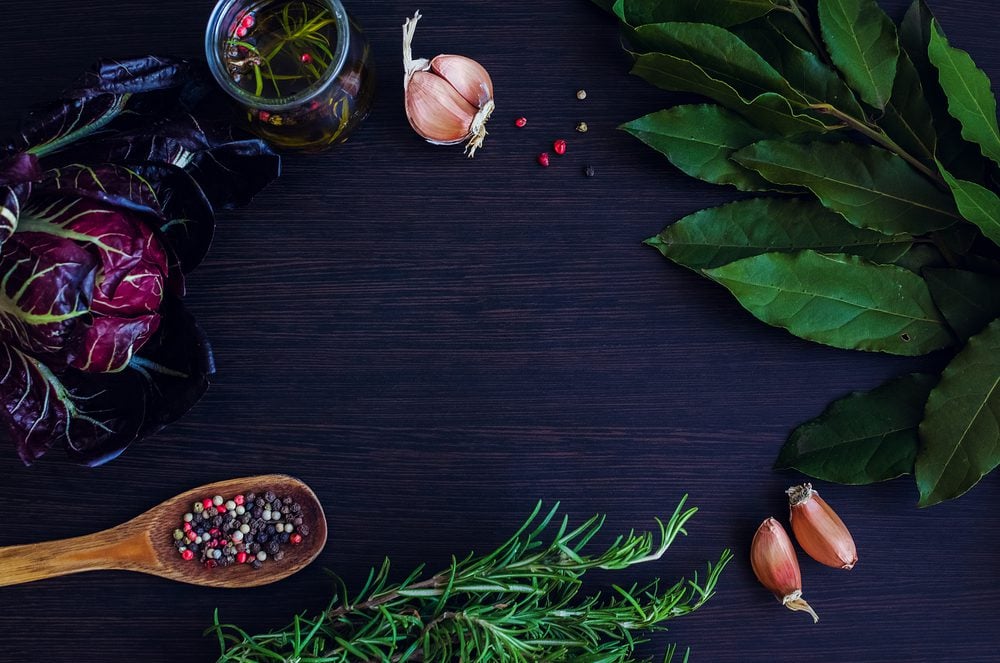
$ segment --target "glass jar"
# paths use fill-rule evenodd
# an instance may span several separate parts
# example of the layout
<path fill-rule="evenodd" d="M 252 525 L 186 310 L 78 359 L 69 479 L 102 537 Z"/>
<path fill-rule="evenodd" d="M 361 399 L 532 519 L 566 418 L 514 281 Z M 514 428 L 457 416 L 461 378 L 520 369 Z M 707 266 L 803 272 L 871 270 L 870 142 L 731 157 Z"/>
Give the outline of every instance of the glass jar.
<path fill-rule="evenodd" d="M 321 151 L 344 140 L 368 114 L 373 100 L 374 85 L 369 44 L 358 26 L 347 14 L 339 0 L 220 0 L 211 14 L 205 38 L 206 56 L 213 76 L 222 89 L 239 103 L 247 128 L 276 147 L 311 152 Z"/>

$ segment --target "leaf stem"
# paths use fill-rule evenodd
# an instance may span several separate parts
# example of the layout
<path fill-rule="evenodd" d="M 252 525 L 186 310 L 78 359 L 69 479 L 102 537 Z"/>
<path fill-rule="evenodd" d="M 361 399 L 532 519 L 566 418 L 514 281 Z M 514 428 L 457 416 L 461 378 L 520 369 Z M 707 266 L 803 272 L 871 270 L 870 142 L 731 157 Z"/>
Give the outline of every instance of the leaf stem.
<path fill-rule="evenodd" d="M 809 106 L 810 109 L 837 118 L 846 125 L 902 158 L 913 167 L 939 187 L 946 191 L 948 190 L 947 184 L 939 174 L 928 167 L 894 141 L 879 128 L 856 118 L 828 104 L 814 104 Z"/>

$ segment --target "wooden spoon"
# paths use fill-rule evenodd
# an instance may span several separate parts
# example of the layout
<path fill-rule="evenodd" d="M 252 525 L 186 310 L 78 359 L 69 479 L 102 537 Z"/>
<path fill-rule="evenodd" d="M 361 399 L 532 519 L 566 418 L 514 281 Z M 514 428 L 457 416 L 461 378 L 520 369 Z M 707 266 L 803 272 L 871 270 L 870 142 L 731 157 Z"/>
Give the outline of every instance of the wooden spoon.
<path fill-rule="evenodd" d="M 0 587 L 86 571 L 105 570 L 124 570 L 140 572 L 188 583 L 215 587 L 238 588 L 264 585 L 283 579 L 304 568 L 318 556 L 327 541 L 327 523 L 319 500 L 307 485 L 295 478 L 283 475 L 261 475 L 212 483 L 179 494 L 129 521 L 113 528 L 85 536 L 41 543 L 0 548 Z M 249 491 L 261 494 L 269 490 L 281 497 L 290 496 L 302 507 L 302 516 L 310 531 L 299 545 L 283 544 L 284 557 L 280 560 L 267 560 L 259 571 L 246 564 L 208 569 L 195 560 L 184 560 L 173 545 L 172 532 L 181 525 L 183 515 L 191 510 L 195 501 L 218 495 L 227 498 Z"/>

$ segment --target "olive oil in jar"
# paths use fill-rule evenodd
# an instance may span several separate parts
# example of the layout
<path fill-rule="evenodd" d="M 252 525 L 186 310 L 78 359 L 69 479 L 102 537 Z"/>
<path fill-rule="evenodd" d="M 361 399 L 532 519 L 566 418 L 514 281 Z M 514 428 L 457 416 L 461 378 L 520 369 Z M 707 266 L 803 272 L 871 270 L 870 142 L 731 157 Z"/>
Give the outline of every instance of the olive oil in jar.
<path fill-rule="evenodd" d="M 210 58 L 214 75 L 229 93 L 242 103 L 249 129 L 279 148 L 318 151 L 343 140 L 368 113 L 372 101 L 373 89 L 369 46 L 363 35 L 336 0 L 259 0 L 255 2 L 223 0 L 212 19 L 220 25 L 210 25 L 210 42 L 216 49 L 215 58 Z"/>

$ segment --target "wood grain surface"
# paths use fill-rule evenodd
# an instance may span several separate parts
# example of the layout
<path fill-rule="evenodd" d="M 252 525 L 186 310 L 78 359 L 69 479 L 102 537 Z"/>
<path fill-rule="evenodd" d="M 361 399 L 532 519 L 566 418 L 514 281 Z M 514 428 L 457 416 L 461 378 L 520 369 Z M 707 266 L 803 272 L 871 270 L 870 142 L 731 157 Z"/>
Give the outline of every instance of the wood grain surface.
<path fill-rule="evenodd" d="M 504 539 L 539 500 L 559 501 L 575 519 L 605 511 L 611 532 L 649 526 L 685 493 L 702 509 L 665 560 L 639 573 L 672 577 L 692 572 L 730 546 L 736 555 L 714 599 L 700 612 L 676 622 L 642 651 L 653 657 L 671 640 L 692 648 L 693 661 L 776 662 L 996 661 L 1000 604 L 1000 476 L 992 475 L 959 501 L 918 511 L 916 487 L 907 479 L 870 487 L 818 486 L 854 532 L 861 560 L 853 572 L 834 571 L 802 558 L 805 594 L 822 620 L 783 610 L 754 580 L 746 557 L 752 532 L 765 516 L 785 516 L 784 488 L 801 477 L 770 470 L 786 432 L 850 390 L 873 387 L 886 377 L 935 362 L 838 351 L 802 342 L 753 320 L 719 287 L 667 262 L 640 242 L 683 214 L 734 198 L 733 191 L 691 181 L 615 126 L 681 100 L 629 76 L 612 21 L 585 0 L 487 2 L 358 0 L 348 5 L 372 39 L 380 84 L 373 115 L 348 143 L 323 156 L 288 156 L 283 177 L 244 210 L 221 217 L 212 254 L 190 280 L 188 303 L 215 343 L 219 373 L 211 391 L 185 419 L 99 470 L 76 467 L 55 453 L 30 469 L 21 466 L 12 448 L 1 454 L 0 546 L 77 536 L 122 522 L 178 492 L 214 480 L 273 472 L 295 475 L 316 489 L 330 520 L 330 543 L 313 567 L 277 585 L 238 591 L 202 588 L 120 571 L 71 576 L 0 590 L 0 662 L 211 661 L 216 643 L 202 635 L 214 612 L 251 630 L 282 626 L 297 610 L 325 605 L 331 588 L 324 566 L 356 585 L 387 554 L 401 576 L 419 562 L 441 568 L 453 553 L 484 552 Z M 0 127 L 6 134 L 27 105 L 49 98 L 97 57 L 161 53 L 198 57 L 211 0 L 36 0 L 4 3 L 0 72 L 4 95 Z M 498 105 L 484 149 L 470 162 L 456 149 L 428 146 L 411 133 L 402 111 L 400 24 L 419 7 L 423 14 L 414 54 L 460 53 L 477 57 L 493 74 Z M 951 40 L 1000 81 L 999 7 L 993 0 L 932 1 Z M 559 137 L 569 140 L 569 152 L 543 171 L 533 159 Z M 591 127 L 585 136 L 572 131 L 581 119 Z M 530 119 L 525 130 L 512 125 L 520 114 Z M 884 3 L 898 18 L 904 3 Z"/>

